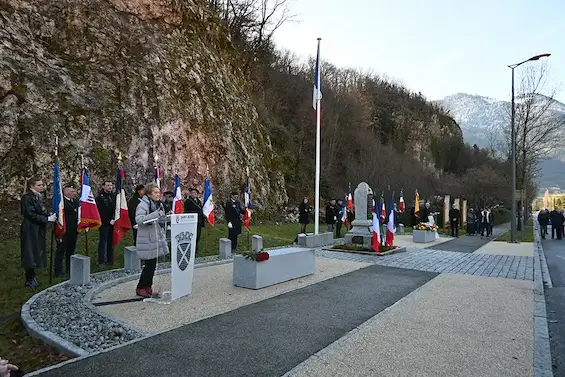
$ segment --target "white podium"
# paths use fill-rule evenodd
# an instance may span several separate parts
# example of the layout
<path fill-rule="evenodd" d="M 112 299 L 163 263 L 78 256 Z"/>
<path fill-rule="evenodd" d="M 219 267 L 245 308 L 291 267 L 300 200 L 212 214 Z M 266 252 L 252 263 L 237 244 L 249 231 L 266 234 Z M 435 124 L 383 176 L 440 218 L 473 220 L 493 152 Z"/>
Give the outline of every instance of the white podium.
<path fill-rule="evenodd" d="M 198 228 L 198 214 L 175 214 L 170 216 L 171 232 L 171 300 L 175 300 L 191 293 L 193 278 L 196 247 L 196 240 Z"/>
<path fill-rule="evenodd" d="M 164 292 L 160 298 L 147 298 L 142 301 L 168 304 L 175 300 L 190 294 L 192 290 L 194 268 L 196 249 L 196 239 L 198 228 L 198 214 L 174 214 L 169 216 L 171 229 L 171 292 Z"/>

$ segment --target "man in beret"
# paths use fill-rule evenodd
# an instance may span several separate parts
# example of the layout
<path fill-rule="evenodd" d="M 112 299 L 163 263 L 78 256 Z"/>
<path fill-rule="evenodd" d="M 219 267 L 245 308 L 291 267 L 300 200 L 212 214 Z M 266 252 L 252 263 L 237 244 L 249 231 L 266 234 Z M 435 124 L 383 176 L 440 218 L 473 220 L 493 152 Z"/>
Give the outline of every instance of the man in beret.
<path fill-rule="evenodd" d="M 202 202 L 199 197 L 200 192 L 197 188 L 191 187 L 189 190 L 189 197 L 185 200 L 184 205 L 184 212 L 198 214 L 198 225 L 196 237 L 196 252 L 199 256 L 199 243 L 201 234 L 201 230 L 205 225 L 205 217 L 203 213 Z"/>
<path fill-rule="evenodd" d="M 233 191 L 229 200 L 225 203 L 224 207 L 226 220 L 228 223 L 228 237 L 231 241 L 232 252 L 237 249 L 238 236 L 242 231 L 242 216 L 245 212 L 245 208 L 243 207 L 241 203 L 238 199 L 238 193 L 235 191 Z"/>
<path fill-rule="evenodd" d="M 71 257 L 75 252 L 78 235 L 78 209 L 77 190 L 74 184 L 70 183 L 63 188 L 65 225 L 66 229 L 62 239 L 57 239 L 57 246 L 55 258 L 54 273 L 56 277 L 62 276 L 63 266 L 63 258 L 65 261 L 66 273 L 70 274 L 70 261 Z"/>

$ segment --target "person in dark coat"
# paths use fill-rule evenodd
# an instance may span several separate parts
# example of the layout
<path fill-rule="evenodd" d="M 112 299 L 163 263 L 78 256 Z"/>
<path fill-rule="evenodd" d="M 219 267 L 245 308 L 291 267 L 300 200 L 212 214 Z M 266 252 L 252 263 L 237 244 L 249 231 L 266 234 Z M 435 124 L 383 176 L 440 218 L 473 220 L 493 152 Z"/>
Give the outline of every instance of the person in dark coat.
<path fill-rule="evenodd" d="M 184 212 L 198 214 L 198 224 L 196 238 L 196 252 L 198 256 L 199 250 L 199 241 L 201 236 L 202 230 L 205 226 L 206 218 L 203 213 L 203 204 L 199 197 L 199 193 L 198 189 L 194 188 L 189 188 L 189 197 L 185 200 L 184 205 Z"/>
<path fill-rule="evenodd" d="M 336 206 L 336 202 L 335 199 L 331 199 L 329 203 L 327 204 L 326 209 L 326 213 L 325 217 L 326 223 L 328 227 L 328 232 L 334 232 L 334 227 L 337 221 L 338 213 L 339 215 L 339 210 Z"/>
<path fill-rule="evenodd" d="M 21 213 L 23 217 L 22 223 L 20 229 L 21 251 L 21 264 L 25 271 L 25 286 L 31 288 L 35 288 L 40 285 L 35 276 L 35 268 L 43 268 L 47 265 L 46 260 L 46 224 L 49 222 L 55 222 L 57 218 L 56 213 L 50 214 L 48 213 L 41 196 L 44 190 L 44 185 L 42 181 L 39 177 L 34 177 L 28 180 L 26 187 L 26 192 L 21 199 Z"/>
<path fill-rule="evenodd" d="M 467 232 L 469 235 L 474 236 L 476 231 L 475 226 L 475 222 L 476 214 L 473 208 L 470 208 L 467 214 Z"/>
<path fill-rule="evenodd" d="M 420 222 L 426 223 L 429 222 L 429 217 L 431 213 L 430 207 L 430 203 L 428 202 L 426 202 L 423 208 L 420 209 Z"/>
<path fill-rule="evenodd" d="M 245 208 L 243 207 L 241 203 L 238 199 L 238 193 L 234 191 L 231 194 L 231 198 L 225 203 L 224 207 L 226 218 L 227 223 L 228 221 L 228 237 L 231 241 L 231 245 L 232 251 L 237 249 L 238 236 L 242 231 L 242 216 L 245 212 Z"/>
<path fill-rule="evenodd" d="M 77 190 L 72 185 L 68 185 L 63 189 L 63 193 L 65 224 L 65 232 L 62 239 L 57 241 L 57 247 L 55 259 L 54 273 L 57 278 L 62 274 L 63 258 L 65 261 L 66 273 L 70 275 L 70 261 L 71 257 L 75 252 L 78 235 L 78 211 Z"/>
<path fill-rule="evenodd" d="M 309 219 L 311 211 L 312 213 L 312 208 L 309 203 L 309 199 L 306 197 L 304 197 L 302 202 L 299 206 L 299 223 L 301 224 L 301 228 L 300 233 L 305 234 L 306 232 L 307 225 L 309 224 Z"/>
<path fill-rule="evenodd" d="M 167 191 L 163 193 L 163 204 L 165 211 L 166 214 L 170 214 L 173 210 L 173 203 L 174 193 L 171 191 Z"/>
<path fill-rule="evenodd" d="M 460 217 L 460 213 L 459 208 L 458 210 L 455 204 L 454 204 L 450 210 L 449 213 L 450 224 L 451 230 L 451 236 L 457 238 L 458 236 Z"/>
<path fill-rule="evenodd" d="M 336 228 L 336 236 L 338 238 L 342 238 L 341 231 L 343 223 L 343 216 L 346 210 L 346 208 L 342 199 L 338 199 L 337 202 L 335 209 L 337 213 Z"/>
<path fill-rule="evenodd" d="M 552 225 L 552 240 L 556 235 L 557 239 L 562 239 L 562 235 L 563 217 L 562 213 L 560 212 L 558 207 L 556 206 L 552 212 L 550 213 L 550 217 Z"/>
<path fill-rule="evenodd" d="M 145 189 L 144 185 L 136 185 L 135 192 L 132 197 L 128 202 L 128 212 L 130 223 L 132 227 L 134 247 L 136 245 L 137 237 L 137 232 L 139 227 L 135 220 L 135 216 L 137 207 L 145 194 Z"/>
<path fill-rule="evenodd" d="M 540 225 L 540 235 L 543 240 L 547 234 L 547 228 L 549 221 L 549 213 L 547 209 L 543 209 L 539 212 L 538 217 L 538 222 Z"/>
<path fill-rule="evenodd" d="M 97 206 L 101 220 L 101 225 L 99 229 L 98 258 L 98 264 L 102 264 L 113 265 L 113 231 L 115 207 L 115 195 L 113 192 L 113 183 L 110 181 L 105 181 L 104 186 L 96 200 Z"/>

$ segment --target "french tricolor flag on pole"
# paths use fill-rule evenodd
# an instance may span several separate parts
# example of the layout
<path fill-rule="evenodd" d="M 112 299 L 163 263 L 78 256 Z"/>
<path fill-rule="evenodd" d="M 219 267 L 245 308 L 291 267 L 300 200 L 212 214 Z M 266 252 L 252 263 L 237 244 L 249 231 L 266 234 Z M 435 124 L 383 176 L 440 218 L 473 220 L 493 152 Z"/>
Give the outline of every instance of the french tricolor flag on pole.
<path fill-rule="evenodd" d="M 320 66 L 320 44 L 318 43 L 317 51 L 317 55 L 315 69 L 315 73 L 313 93 L 313 107 L 316 111 L 317 110 L 319 101 L 322 99 L 321 81 Z"/>
<path fill-rule="evenodd" d="M 176 214 L 180 214 L 184 212 L 182 197 L 180 181 L 179 175 L 175 175 L 175 185 L 174 189 L 173 208 L 173 213 Z"/>
<path fill-rule="evenodd" d="M 375 252 L 378 253 L 380 252 L 381 237 L 380 236 L 380 227 L 379 216 L 377 212 L 377 207 L 374 198 L 373 200 L 373 209 L 372 236 L 372 247 Z"/>
<path fill-rule="evenodd" d="M 206 217 L 211 225 L 214 225 L 215 221 L 214 211 L 214 207 L 212 191 L 211 182 L 208 176 L 205 180 L 204 189 L 204 194 L 203 213 Z"/>

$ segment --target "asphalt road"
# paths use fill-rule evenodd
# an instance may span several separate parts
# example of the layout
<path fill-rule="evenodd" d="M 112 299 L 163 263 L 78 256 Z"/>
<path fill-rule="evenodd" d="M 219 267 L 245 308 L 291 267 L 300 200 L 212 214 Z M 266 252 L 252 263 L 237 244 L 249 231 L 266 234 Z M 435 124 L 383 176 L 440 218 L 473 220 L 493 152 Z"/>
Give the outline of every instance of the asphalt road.
<path fill-rule="evenodd" d="M 561 240 L 553 240 L 550 238 L 542 241 L 544 251 L 553 287 L 545 290 L 546 300 L 547 315 L 553 366 L 554 377 L 565 377 L 565 239 Z"/>
<path fill-rule="evenodd" d="M 493 238 L 509 230 L 510 226 L 510 222 L 506 224 L 498 225 L 493 228 L 493 237 L 489 238 L 481 238 L 480 235 L 471 236 L 467 235 L 439 244 L 427 247 L 436 250 L 455 251 L 457 252 L 472 253 L 484 245 L 493 240 Z"/>
<path fill-rule="evenodd" d="M 232 376 L 281 376 L 306 359 L 435 277 L 438 273 L 433 273 L 379 266 L 371 266 L 294 291 L 166 332 L 114 350 L 83 359 L 43 373 L 43 377 L 68 376 L 92 377 L 97 376 L 118 376 L 122 377 L 153 376 Z"/>

